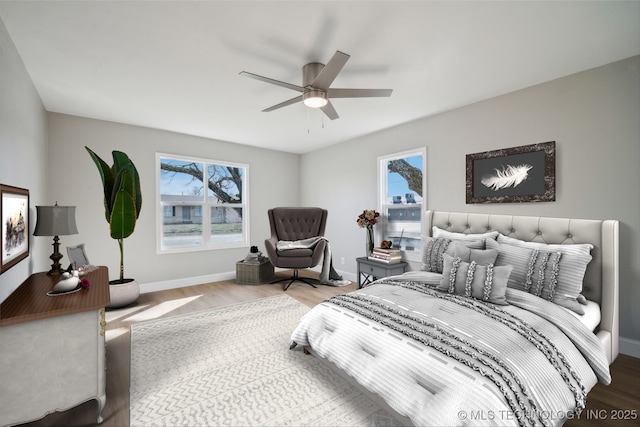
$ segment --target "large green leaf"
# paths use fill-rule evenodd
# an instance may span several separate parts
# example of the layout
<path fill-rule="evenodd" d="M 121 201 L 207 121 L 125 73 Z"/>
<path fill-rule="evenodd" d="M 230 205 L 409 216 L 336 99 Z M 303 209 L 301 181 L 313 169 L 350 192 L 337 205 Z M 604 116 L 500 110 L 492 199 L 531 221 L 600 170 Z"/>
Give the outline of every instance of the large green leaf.
<path fill-rule="evenodd" d="M 116 177 L 115 190 L 120 188 L 118 177 L 125 171 L 129 172 L 133 178 L 133 186 L 131 193 L 134 198 L 136 209 L 136 218 L 138 218 L 141 209 L 142 201 L 140 182 L 138 171 L 133 163 L 126 154 L 120 151 L 113 151 L 112 153 L 114 162 L 113 169 L 114 176 Z"/>
<path fill-rule="evenodd" d="M 123 188 L 116 194 L 115 202 L 112 211 L 110 226 L 110 234 L 113 239 L 123 239 L 131 235 L 134 231 L 136 222 L 135 209 L 135 203 L 132 194 Z"/>
<path fill-rule="evenodd" d="M 112 205 L 112 197 L 115 178 L 112 170 L 97 154 L 87 147 L 85 145 L 85 148 L 93 160 L 97 167 L 103 184 L 104 198 L 105 218 L 107 222 L 110 222 Z"/>

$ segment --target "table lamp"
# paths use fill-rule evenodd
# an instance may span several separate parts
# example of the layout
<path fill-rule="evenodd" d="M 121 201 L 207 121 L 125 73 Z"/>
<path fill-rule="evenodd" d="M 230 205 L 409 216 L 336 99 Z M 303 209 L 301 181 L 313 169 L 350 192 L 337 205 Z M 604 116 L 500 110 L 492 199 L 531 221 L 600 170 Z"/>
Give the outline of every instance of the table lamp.
<path fill-rule="evenodd" d="M 59 275 L 65 271 L 61 266 L 59 261 L 64 257 L 59 251 L 59 235 L 69 235 L 78 233 L 75 220 L 75 206 L 58 206 L 57 201 L 55 206 L 36 206 L 37 212 L 37 220 L 34 232 L 34 236 L 54 236 L 52 245 L 54 249 L 53 254 L 49 257 L 53 262 L 51 270 L 46 274 L 53 275 Z"/>

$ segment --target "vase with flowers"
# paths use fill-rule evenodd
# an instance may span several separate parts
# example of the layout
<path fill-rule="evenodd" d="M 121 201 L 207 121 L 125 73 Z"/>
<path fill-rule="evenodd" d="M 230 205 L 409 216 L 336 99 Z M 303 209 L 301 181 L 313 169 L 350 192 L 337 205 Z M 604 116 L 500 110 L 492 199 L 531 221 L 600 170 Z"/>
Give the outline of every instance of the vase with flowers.
<path fill-rule="evenodd" d="M 373 226 L 377 223 L 380 213 L 374 210 L 365 210 L 357 217 L 357 223 L 360 228 L 367 228 L 367 257 L 373 252 L 374 247 L 374 243 Z"/>

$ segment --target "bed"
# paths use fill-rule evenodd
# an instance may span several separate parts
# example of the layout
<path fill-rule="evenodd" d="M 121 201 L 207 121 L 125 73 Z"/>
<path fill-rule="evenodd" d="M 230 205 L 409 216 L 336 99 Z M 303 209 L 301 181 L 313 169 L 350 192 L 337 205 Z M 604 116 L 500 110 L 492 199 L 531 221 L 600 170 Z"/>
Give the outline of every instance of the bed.
<path fill-rule="evenodd" d="M 332 297 L 315 307 L 303 317 L 291 337 L 291 348 L 304 348 L 331 363 L 414 425 L 561 425 L 569 418 L 577 416 L 585 406 L 587 393 L 597 382 L 610 383 L 609 366 L 618 354 L 618 221 L 595 220 L 433 211 L 426 211 L 422 265 L 402 275 L 382 279 L 349 294 Z"/>

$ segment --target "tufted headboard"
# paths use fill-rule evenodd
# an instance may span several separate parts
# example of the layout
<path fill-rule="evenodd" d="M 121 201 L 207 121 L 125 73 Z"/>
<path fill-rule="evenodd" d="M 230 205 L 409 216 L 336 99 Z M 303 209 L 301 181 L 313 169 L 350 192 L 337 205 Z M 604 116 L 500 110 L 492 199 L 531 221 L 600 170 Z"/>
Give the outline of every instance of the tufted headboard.
<path fill-rule="evenodd" d="M 493 230 L 521 240 L 552 244 L 591 243 L 594 247 L 591 252 L 592 259 L 587 268 L 583 284 L 583 295 L 588 299 L 599 303 L 601 308 L 601 322 L 596 331 L 598 337 L 605 345 L 610 364 L 618 354 L 619 291 L 619 222 L 615 220 L 596 220 L 470 213 L 436 211 L 426 211 L 425 220 L 425 232 L 431 235 L 432 225 L 445 230 L 462 233 L 482 233 Z"/>

